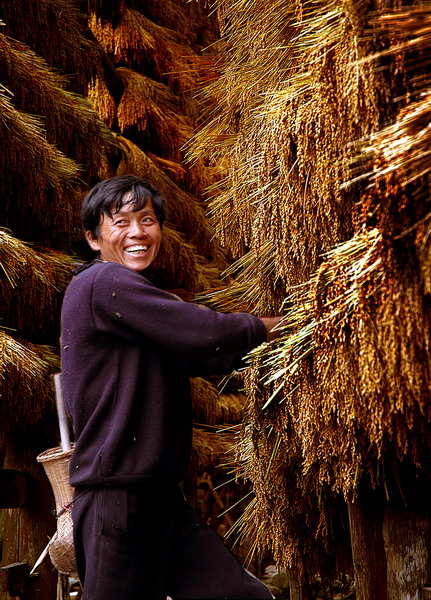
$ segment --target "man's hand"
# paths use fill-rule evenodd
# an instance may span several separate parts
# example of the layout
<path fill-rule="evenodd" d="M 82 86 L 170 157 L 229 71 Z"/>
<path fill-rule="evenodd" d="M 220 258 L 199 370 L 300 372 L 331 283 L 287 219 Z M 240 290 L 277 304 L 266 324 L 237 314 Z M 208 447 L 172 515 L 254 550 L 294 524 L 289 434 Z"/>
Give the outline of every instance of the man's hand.
<path fill-rule="evenodd" d="M 281 331 L 277 330 L 274 331 L 274 329 L 278 324 L 282 317 L 278 316 L 276 317 L 265 317 L 261 319 L 266 329 L 267 335 L 267 342 L 271 341 L 277 338 L 281 335 Z"/>

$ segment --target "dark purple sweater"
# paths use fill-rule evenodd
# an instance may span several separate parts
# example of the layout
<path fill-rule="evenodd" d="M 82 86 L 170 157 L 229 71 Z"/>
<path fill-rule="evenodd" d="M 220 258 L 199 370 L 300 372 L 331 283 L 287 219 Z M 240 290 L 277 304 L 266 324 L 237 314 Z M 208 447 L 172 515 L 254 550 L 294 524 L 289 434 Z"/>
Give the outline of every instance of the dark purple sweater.
<path fill-rule="evenodd" d="M 267 331 L 259 318 L 246 313 L 220 313 L 198 305 L 186 302 L 156 287 L 142 275 L 119 264 L 96 260 L 74 276 L 66 291 L 62 312 L 62 373 L 65 399 L 72 418 L 76 441 L 71 463 L 71 484 L 76 487 L 129 484 L 152 479 L 164 483 L 179 483 L 183 478 L 190 458 L 192 422 L 189 376 L 229 372 L 238 367 L 243 356 L 254 347 L 265 341 Z"/>

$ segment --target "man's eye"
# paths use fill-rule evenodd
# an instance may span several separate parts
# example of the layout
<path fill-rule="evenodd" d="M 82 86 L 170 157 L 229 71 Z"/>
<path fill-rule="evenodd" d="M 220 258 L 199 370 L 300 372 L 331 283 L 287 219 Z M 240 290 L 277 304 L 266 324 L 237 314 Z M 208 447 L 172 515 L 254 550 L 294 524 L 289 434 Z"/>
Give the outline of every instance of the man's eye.
<path fill-rule="evenodd" d="M 154 219 L 150 217 L 146 217 L 141 221 L 145 224 L 151 224 L 155 222 L 155 219 Z"/>
<path fill-rule="evenodd" d="M 114 225 L 123 225 L 127 222 L 126 221 L 125 219 L 119 219 L 115 221 L 114 220 Z"/>

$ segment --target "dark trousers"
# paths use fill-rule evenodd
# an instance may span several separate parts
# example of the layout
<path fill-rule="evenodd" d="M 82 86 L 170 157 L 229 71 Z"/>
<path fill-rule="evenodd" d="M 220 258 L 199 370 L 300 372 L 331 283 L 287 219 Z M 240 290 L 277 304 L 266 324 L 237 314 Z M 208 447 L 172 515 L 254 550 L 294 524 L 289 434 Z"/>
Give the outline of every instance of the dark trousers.
<path fill-rule="evenodd" d="M 269 599 L 273 597 L 267 588 L 256 578 L 245 570 L 217 536 L 203 521 L 185 500 L 179 487 L 161 490 L 150 486 L 133 486 L 126 488 L 104 488 L 90 489 L 83 493 L 78 489 L 73 507 L 74 534 L 79 576 L 83 587 L 83 600 L 165 600 L 168 596 L 174 600 L 236 600 Z"/>

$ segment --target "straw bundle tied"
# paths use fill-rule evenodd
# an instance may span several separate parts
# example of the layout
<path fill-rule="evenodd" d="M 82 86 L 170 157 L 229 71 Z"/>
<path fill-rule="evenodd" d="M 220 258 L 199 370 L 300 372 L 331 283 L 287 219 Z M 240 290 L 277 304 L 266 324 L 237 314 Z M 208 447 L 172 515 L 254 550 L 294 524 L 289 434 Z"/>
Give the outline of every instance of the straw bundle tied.
<path fill-rule="evenodd" d="M 17 111 L 5 93 L 0 88 L 0 109 L 2 116 L 0 123 L 0 137 L 3 141 L 3 151 L 0 156 L 0 168 L 3 175 L 0 184 L 1 201 L 0 210 L 2 224 L 11 228 L 19 237 L 26 237 L 42 244 L 49 238 L 51 243 L 57 238 L 66 244 L 75 233 L 78 226 L 78 209 L 76 193 L 72 186 L 76 181 L 79 170 L 78 165 L 72 160 L 66 157 L 46 141 L 40 119 L 21 112 Z M 62 211 L 55 210 L 55 206 L 61 203 Z"/>
<path fill-rule="evenodd" d="M 65 152 L 81 165 L 85 165 L 90 175 L 95 176 L 101 173 L 100 164 L 104 155 L 115 142 L 115 138 L 99 118 L 87 99 L 65 90 L 67 79 L 54 72 L 44 60 L 23 44 L 0 35 L 0 56 L 3 65 L 2 82 L 13 94 L 14 107 L 29 113 L 43 116 L 47 139 Z M 28 94 L 30 88 L 32 93 Z"/>
<path fill-rule="evenodd" d="M 207 86 L 206 94 L 217 107 L 217 115 L 209 102 L 207 123 L 189 144 L 190 155 L 231 166 L 225 179 L 211 187 L 210 215 L 217 235 L 239 260 L 228 272 L 237 279 L 231 289 L 218 290 L 208 298 L 218 307 L 251 308 L 265 314 L 284 302 L 283 338 L 254 352 L 245 387 L 250 399 L 237 451 L 238 473 L 251 479 L 257 496 L 238 525 L 241 536 L 253 538 L 253 550 L 271 548 L 277 562 L 309 573 L 330 576 L 331 570 L 319 570 L 334 547 L 339 498 L 354 498 L 360 483 L 385 486 L 383 474 L 401 457 L 426 471 L 430 466 L 430 334 L 426 296 L 430 288 L 430 219 L 426 201 L 429 196 L 428 126 L 430 81 L 426 70 L 430 38 L 423 8 L 391 11 L 390 2 L 380 6 L 378 18 L 366 3 L 338 2 L 320 5 L 277 0 L 271 3 L 221 0 L 216 4 L 226 44 L 220 53 L 221 77 Z"/>
<path fill-rule="evenodd" d="M 60 294 L 66 287 L 70 279 L 73 262 L 71 258 L 58 252 L 46 250 L 44 252 L 36 251 L 0 228 L 0 287 L 3 312 L 8 315 L 8 326 L 17 329 L 23 329 L 36 333 L 42 328 L 57 321 L 60 298 Z"/>
<path fill-rule="evenodd" d="M 132 128 L 137 131 L 137 137 L 143 147 L 154 147 L 154 140 L 157 139 L 160 145 L 159 149 L 168 158 L 180 160 L 181 156 L 179 149 L 191 136 L 193 128 L 192 122 L 178 112 L 176 105 L 176 99 L 166 86 L 151 79 L 142 74 L 120 66 L 116 71 L 124 81 L 125 89 L 117 110 L 118 123 L 122 133 Z"/>
<path fill-rule="evenodd" d="M 59 359 L 53 348 L 47 346 L 37 345 L 15 339 L 11 335 L 0 329 L 0 395 L 4 427 L 6 430 L 20 425 L 33 423 L 37 422 L 46 411 L 47 407 L 52 401 L 52 389 L 49 383 L 49 373 L 58 368 Z"/>
<path fill-rule="evenodd" d="M 97 73 L 102 73 L 100 48 L 93 42 L 83 36 L 83 17 L 75 3 L 68 0 L 28 0 L 24 2 L 17 2 L 13 0 L 2 0 L 2 15 L 6 24 L 4 33 L 30 46 L 39 55 L 45 58 L 50 66 L 70 75 L 69 85 L 76 93 L 85 93 L 88 84 Z"/>

